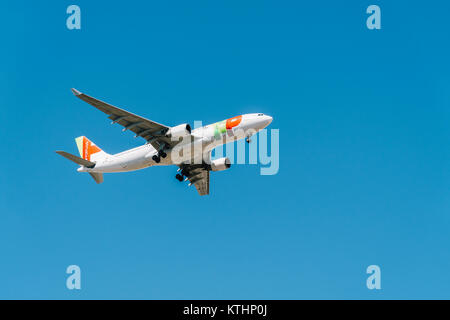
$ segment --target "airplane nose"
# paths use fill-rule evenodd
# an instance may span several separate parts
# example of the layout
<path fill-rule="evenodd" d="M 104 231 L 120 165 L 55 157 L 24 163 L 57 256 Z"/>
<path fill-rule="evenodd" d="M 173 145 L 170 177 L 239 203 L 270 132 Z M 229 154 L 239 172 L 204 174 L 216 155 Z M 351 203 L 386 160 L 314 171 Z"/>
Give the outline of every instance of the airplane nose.
<path fill-rule="evenodd" d="M 267 127 L 273 120 L 273 118 L 269 116 L 265 115 L 264 118 L 265 118 L 264 121 L 264 127 Z"/>

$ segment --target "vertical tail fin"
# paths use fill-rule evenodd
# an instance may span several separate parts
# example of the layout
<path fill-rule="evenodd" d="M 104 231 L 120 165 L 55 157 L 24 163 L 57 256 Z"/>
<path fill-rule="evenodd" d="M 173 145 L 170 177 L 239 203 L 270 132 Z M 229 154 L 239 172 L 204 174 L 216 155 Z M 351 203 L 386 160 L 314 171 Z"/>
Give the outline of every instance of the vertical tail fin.
<path fill-rule="evenodd" d="M 94 144 L 94 143 L 84 136 L 82 136 L 75 139 L 80 155 L 83 159 L 90 161 L 97 161 L 103 158 L 108 154 L 104 152 L 104 151 Z"/>

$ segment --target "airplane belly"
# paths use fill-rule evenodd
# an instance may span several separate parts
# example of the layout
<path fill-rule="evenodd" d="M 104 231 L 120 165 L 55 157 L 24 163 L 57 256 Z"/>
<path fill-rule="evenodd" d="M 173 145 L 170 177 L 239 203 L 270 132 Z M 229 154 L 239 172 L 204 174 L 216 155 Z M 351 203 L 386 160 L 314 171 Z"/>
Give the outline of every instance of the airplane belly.
<path fill-rule="evenodd" d="M 201 139 L 198 139 L 193 142 L 182 145 L 177 145 L 171 150 L 167 153 L 167 157 L 165 159 L 161 159 L 160 165 L 166 165 L 186 163 L 193 162 L 193 160 L 200 157 L 201 158 L 206 149 L 211 142 L 207 143 Z"/>
<path fill-rule="evenodd" d="M 93 169 L 95 171 L 107 173 L 122 172 L 134 171 L 141 169 L 146 168 L 152 165 L 151 159 L 147 158 L 148 150 L 143 149 L 113 157 L 102 163 Z"/>

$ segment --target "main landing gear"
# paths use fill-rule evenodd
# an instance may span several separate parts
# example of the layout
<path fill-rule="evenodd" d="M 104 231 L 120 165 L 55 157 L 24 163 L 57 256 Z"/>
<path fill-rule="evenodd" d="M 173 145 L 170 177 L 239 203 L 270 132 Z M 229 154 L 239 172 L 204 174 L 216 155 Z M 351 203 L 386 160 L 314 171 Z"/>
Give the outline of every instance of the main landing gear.
<path fill-rule="evenodd" d="M 159 154 L 153 156 L 152 159 L 154 161 L 157 163 L 160 163 L 161 159 L 162 158 L 166 158 L 167 156 L 167 155 L 162 149 L 161 151 L 157 153 Z"/>
<path fill-rule="evenodd" d="M 178 181 L 182 182 L 185 181 L 185 177 L 187 178 L 189 174 L 190 173 L 186 170 L 184 169 L 179 168 L 181 169 L 178 169 L 178 175 L 177 173 L 175 177 Z"/>

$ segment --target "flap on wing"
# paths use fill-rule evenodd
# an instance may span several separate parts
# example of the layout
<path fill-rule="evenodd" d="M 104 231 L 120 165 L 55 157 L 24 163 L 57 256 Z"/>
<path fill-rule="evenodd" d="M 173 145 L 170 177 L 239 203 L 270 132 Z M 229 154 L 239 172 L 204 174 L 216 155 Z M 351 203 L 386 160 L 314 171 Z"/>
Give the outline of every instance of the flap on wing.
<path fill-rule="evenodd" d="M 201 196 L 209 194 L 210 178 L 210 171 L 202 166 L 194 165 L 186 165 L 182 167 L 182 168 L 191 184 L 189 185 L 194 185 Z"/>

